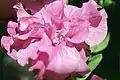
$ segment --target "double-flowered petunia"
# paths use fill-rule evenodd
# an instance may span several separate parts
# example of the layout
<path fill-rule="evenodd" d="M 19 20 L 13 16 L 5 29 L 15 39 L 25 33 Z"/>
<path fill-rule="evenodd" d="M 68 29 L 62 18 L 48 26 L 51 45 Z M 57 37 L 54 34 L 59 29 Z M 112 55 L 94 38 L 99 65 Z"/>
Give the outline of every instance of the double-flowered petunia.
<path fill-rule="evenodd" d="M 28 14 L 24 9 L 21 2 L 13 6 L 17 11 L 18 22 L 15 22 L 11 21 L 8 23 L 7 30 L 10 36 L 3 36 L 1 40 L 1 43 L 6 50 L 8 55 L 18 62 L 21 66 L 25 66 L 26 64 L 31 63 L 31 68 L 30 66 L 29 71 L 32 71 L 36 69 L 38 70 L 37 79 L 42 80 L 44 77 L 49 80 L 64 80 L 64 78 L 75 72 L 79 73 L 82 76 L 89 72 L 90 70 L 86 62 L 87 60 L 88 51 L 89 47 L 92 47 L 98 44 L 103 41 L 107 33 L 107 16 L 105 10 L 103 9 L 99 11 L 96 9 L 101 8 L 101 7 L 96 4 L 95 1 L 91 0 L 83 4 L 84 5 L 80 8 L 70 5 L 66 5 L 63 0 L 55 0 L 57 1 L 52 1 L 46 4 L 37 12 L 33 15 Z"/>

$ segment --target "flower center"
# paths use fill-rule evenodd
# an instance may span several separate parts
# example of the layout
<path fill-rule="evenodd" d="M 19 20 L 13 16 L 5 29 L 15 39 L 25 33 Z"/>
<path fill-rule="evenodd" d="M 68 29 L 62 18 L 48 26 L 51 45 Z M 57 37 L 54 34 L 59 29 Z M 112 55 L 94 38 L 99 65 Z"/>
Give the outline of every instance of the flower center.
<path fill-rule="evenodd" d="M 64 35 L 58 35 L 57 37 L 53 38 L 53 44 L 55 45 L 59 45 L 63 40 L 64 42 Z"/>

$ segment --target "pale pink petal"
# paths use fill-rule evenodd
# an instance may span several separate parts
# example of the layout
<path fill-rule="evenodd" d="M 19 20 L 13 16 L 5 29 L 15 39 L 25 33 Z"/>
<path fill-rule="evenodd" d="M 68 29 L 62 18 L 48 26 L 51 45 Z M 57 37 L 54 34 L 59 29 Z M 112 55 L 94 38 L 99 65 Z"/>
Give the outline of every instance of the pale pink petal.
<path fill-rule="evenodd" d="M 25 31 L 21 32 L 20 33 L 13 36 L 15 38 L 22 39 L 20 40 L 25 40 L 29 38 L 29 37 L 38 38 L 40 39 L 43 35 L 44 31 L 42 27 L 41 28 L 41 24 L 34 23 L 34 24 L 29 25 L 27 29 Z M 33 26 L 34 26 L 34 27 L 33 28 Z"/>
<path fill-rule="evenodd" d="M 44 27 L 42 26 L 45 23 L 43 22 L 42 17 L 39 18 L 38 17 L 24 17 L 19 19 L 19 29 L 20 31 L 24 31 L 33 28 L 37 26 L 38 28 L 41 27 L 41 26 Z M 35 26 L 33 27 L 33 26 Z M 38 25 L 38 26 L 37 25 Z"/>
<path fill-rule="evenodd" d="M 1 45 L 8 51 L 10 51 L 10 46 L 13 42 L 12 37 L 4 36 L 1 38 Z"/>
<path fill-rule="evenodd" d="M 94 1 L 96 0 L 89 0 L 89 3 L 93 5 L 94 5 L 95 8 L 103 8 Z"/>
<path fill-rule="evenodd" d="M 45 6 L 45 8 L 48 13 L 48 14 L 53 21 L 54 24 L 54 21 L 59 24 L 65 20 L 64 11 L 64 2 L 61 0 L 58 0 L 54 1 L 55 2 L 48 4 L 50 5 Z M 57 27 L 59 27 L 58 25 Z"/>
<path fill-rule="evenodd" d="M 75 11 L 81 10 L 79 8 L 71 5 L 65 5 L 64 12 L 65 16 L 68 18 L 75 17 L 73 15 L 77 12 Z M 80 17 L 80 14 L 79 15 Z"/>
<path fill-rule="evenodd" d="M 35 69 L 41 69 L 45 66 L 44 65 L 43 61 L 37 61 L 34 65 L 29 68 L 29 71 L 33 71 Z"/>
<path fill-rule="evenodd" d="M 85 61 L 87 61 L 86 53 L 84 49 L 82 48 L 80 52 L 79 51 L 81 58 Z"/>
<path fill-rule="evenodd" d="M 16 29 L 18 26 L 19 25 L 15 22 L 11 21 L 10 20 L 7 26 L 7 32 L 8 32 L 10 36 L 12 36 L 16 34 Z"/>
<path fill-rule="evenodd" d="M 62 1 L 57 0 L 59 1 L 54 1 L 54 2 L 49 4 L 49 5 L 46 6 L 46 11 L 47 11 L 53 15 L 54 16 L 60 16 L 60 14 L 63 9 L 64 3 L 63 5 Z"/>
<path fill-rule="evenodd" d="M 59 47 L 57 48 L 59 48 L 57 52 L 53 58 L 50 62 L 47 67 L 47 70 L 50 70 L 60 74 L 68 74 L 72 72 L 85 72 L 89 70 L 89 69 L 87 65 L 84 60 L 83 60 L 79 54 L 79 53 L 75 48 L 71 48 L 64 45 L 59 45 Z"/>
<path fill-rule="evenodd" d="M 13 48 L 10 52 L 11 46 L 13 43 L 13 39 L 11 37 L 3 36 L 1 39 L 1 45 L 7 50 L 7 54 L 12 58 L 15 60 L 16 60 L 16 50 L 14 49 Z"/>
<path fill-rule="evenodd" d="M 39 47 L 39 51 L 48 53 L 49 57 L 50 60 L 52 56 L 52 49 L 53 47 L 51 41 L 48 37 L 48 35 L 47 37 L 45 33 L 43 36 L 43 37 L 40 42 Z"/>
<path fill-rule="evenodd" d="M 43 66 L 42 69 L 40 69 L 39 73 L 36 75 L 38 75 L 37 79 L 42 80 L 43 80 L 43 77 L 45 76 L 43 76 L 45 72 L 45 66 Z"/>
<path fill-rule="evenodd" d="M 17 3 L 17 4 L 12 7 L 16 9 L 17 9 L 17 15 L 18 19 L 23 17 L 27 17 L 30 16 L 24 9 L 22 3 Z"/>
<path fill-rule="evenodd" d="M 99 25 L 99 21 L 100 22 L 102 17 L 101 16 L 99 12 L 95 6 L 95 2 L 91 2 L 91 0 L 88 2 L 83 4 L 82 8 L 81 9 L 81 14 L 80 15 L 81 19 L 88 20 L 89 20 L 91 24 L 93 27 L 97 27 Z M 93 3 L 94 3 L 94 4 L 93 5 Z M 93 21 L 92 22 L 92 20 L 93 20 Z"/>
<path fill-rule="evenodd" d="M 19 30 L 21 31 L 25 31 L 28 27 L 30 23 L 29 24 L 28 19 L 31 17 L 23 17 L 25 18 L 20 18 L 19 21 Z"/>
<path fill-rule="evenodd" d="M 103 8 L 100 12 L 100 14 L 102 17 L 102 19 L 99 24 L 98 27 L 94 27 L 90 26 L 89 29 L 89 35 L 87 39 L 84 41 L 89 45 L 91 46 L 89 47 L 92 47 L 98 44 L 104 40 L 107 34 L 107 15 L 104 9 Z"/>
<path fill-rule="evenodd" d="M 86 21 L 82 23 L 77 26 L 73 27 L 72 26 L 68 34 L 68 38 L 69 36 L 68 41 L 69 41 L 73 43 L 80 43 L 85 41 L 85 40 L 88 36 L 89 30 L 87 28 L 89 25 L 90 24 Z"/>
<path fill-rule="evenodd" d="M 35 60 L 38 56 L 38 51 L 43 52 L 45 52 L 49 54 L 47 55 L 51 55 L 52 51 L 51 42 L 48 37 L 44 34 L 42 39 L 41 40 L 30 44 L 27 48 L 23 49 L 20 49 L 17 53 L 17 59 L 19 64 L 23 66 L 28 63 L 28 59 L 32 59 Z"/>
<path fill-rule="evenodd" d="M 30 31 L 27 33 L 22 35 L 18 34 L 17 34 L 12 37 L 17 38 L 23 40 L 29 39 L 27 38 L 31 35 L 32 31 Z"/>
<path fill-rule="evenodd" d="M 17 53 L 17 60 L 20 65 L 23 66 L 26 64 L 28 64 L 28 62 L 30 58 L 33 59 L 37 59 L 38 55 L 37 53 L 38 51 L 39 46 L 38 48 L 39 44 L 38 42 L 35 43 L 33 43 L 29 45 L 26 49 L 20 49 Z"/>
<path fill-rule="evenodd" d="M 34 27 L 30 36 L 31 37 L 33 37 L 36 38 L 34 37 L 38 38 L 42 38 L 44 33 L 44 29 L 42 28 L 38 28 L 40 27 L 39 23 L 38 25 L 32 25 L 30 26 L 34 26 Z"/>
<path fill-rule="evenodd" d="M 40 11 L 36 12 L 33 16 L 38 18 L 42 20 L 38 20 L 44 24 L 45 23 L 51 23 L 51 21 L 50 14 L 47 12 L 45 7 L 43 7 Z"/>
<path fill-rule="evenodd" d="M 20 0 L 20 2 L 22 2 L 25 7 L 25 10 L 30 10 L 32 14 L 34 14 L 38 11 L 43 7 L 46 5 L 47 5 L 57 0 Z M 60 0 L 63 1 L 65 0 Z"/>
<path fill-rule="evenodd" d="M 8 51 L 7 53 L 12 59 L 17 60 L 17 54 L 16 56 L 17 52 L 15 49 L 11 49 L 13 50 L 10 52 Z"/>

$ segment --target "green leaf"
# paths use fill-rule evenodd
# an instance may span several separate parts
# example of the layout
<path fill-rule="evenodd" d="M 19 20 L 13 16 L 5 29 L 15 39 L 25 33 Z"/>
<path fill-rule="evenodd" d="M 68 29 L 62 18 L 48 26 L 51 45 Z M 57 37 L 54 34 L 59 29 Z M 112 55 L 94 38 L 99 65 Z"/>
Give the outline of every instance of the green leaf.
<path fill-rule="evenodd" d="M 91 58 L 89 64 L 88 62 L 88 66 L 89 66 L 91 71 L 93 71 L 98 65 L 102 59 L 103 58 L 102 54 L 98 54 L 96 55 Z"/>
<path fill-rule="evenodd" d="M 104 42 L 102 42 L 99 44 L 95 46 L 90 48 L 91 52 L 93 53 L 97 53 L 105 49 L 107 46 L 109 42 L 110 38 L 110 34 L 108 33 L 106 37 L 103 41 Z"/>
<path fill-rule="evenodd" d="M 83 78 L 76 78 L 76 80 L 86 80 Z"/>
<path fill-rule="evenodd" d="M 102 59 L 103 58 L 102 54 L 98 54 L 94 56 L 90 59 L 89 58 L 90 62 L 89 61 L 88 65 L 91 71 L 88 73 L 82 78 L 76 78 L 76 80 L 85 80 L 89 77 L 92 72 L 98 65 Z"/>
<path fill-rule="evenodd" d="M 97 1 L 101 6 L 106 8 L 110 7 L 114 7 L 116 3 L 114 0 L 97 0 Z"/>

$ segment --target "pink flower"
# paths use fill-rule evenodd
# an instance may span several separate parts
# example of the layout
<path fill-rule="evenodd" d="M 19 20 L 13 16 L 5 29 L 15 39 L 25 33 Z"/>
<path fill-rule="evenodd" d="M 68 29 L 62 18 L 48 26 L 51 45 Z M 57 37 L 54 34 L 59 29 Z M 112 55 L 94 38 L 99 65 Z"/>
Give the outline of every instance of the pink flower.
<path fill-rule="evenodd" d="M 57 0 L 50 3 L 45 6 L 39 11 L 37 12 L 33 15 L 28 14 L 24 9 L 21 3 L 19 3 L 14 6 L 17 10 L 18 23 L 10 21 L 8 24 L 8 26 L 7 30 L 10 36 L 3 36 L 1 40 L 1 42 L 4 47 L 7 51 L 8 55 L 14 59 L 22 66 L 23 66 L 31 62 L 32 64 L 29 70 L 31 71 L 37 69 L 39 69 L 38 75 L 38 79 L 42 80 L 44 76 L 43 75 L 47 76 L 48 79 L 51 75 L 52 80 L 56 80 L 63 79 L 69 75 L 73 72 L 77 72 L 81 74 L 82 76 L 86 73 L 89 72 L 89 68 L 86 63 L 87 59 L 87 53 L 88 45 L 91 47 L 100 43 L 105 37 L 107 33 L 107 27 L 106 20 L 107 16 L 104 10 L 98 11 L 97 9 L 98 5 L 92 0 L 86 3 L 84 3 L 82 8 L 79 8 L 72 6 L 64 4 L 64 0 Z"/>

